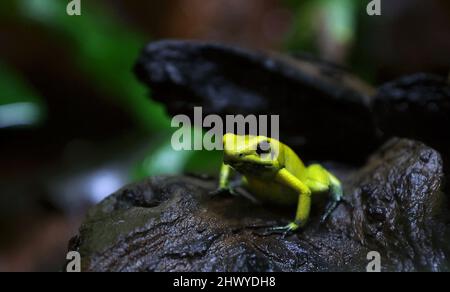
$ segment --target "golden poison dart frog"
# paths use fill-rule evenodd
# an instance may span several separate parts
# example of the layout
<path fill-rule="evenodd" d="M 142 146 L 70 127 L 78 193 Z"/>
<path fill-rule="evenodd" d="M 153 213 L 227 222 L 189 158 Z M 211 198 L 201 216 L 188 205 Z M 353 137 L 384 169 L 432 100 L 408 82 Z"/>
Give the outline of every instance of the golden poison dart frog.
<path fill-rule="evenodd" d="M 334 210 L 343 197 L 343 190 L 340 181 L 332 174 L 320 165 L 316 164 L 306 167 L 302 161 L 290 147 L 274 139 L 261 136 L 240 136 L 232 134 L 226 134 L 223 139 L 224 147 L 224 161 L 220 175 L 219 193 L 226 191 L 232 193 L 238 185 L 232 185 L 233 172 L 236 171 L 242 175 L 242 179 L 239 185 L 243 187 L 258 199 L 263 202 L 285 205 L 297 205 L 297 213 L 294 221 L 286 226 L 271 229 L 288 232 L 292 232 L 304 227 L 308 220 L 310 213 L 312 195 L 329 192 L 331 198 L 322 217 L 323 223 Z"/>

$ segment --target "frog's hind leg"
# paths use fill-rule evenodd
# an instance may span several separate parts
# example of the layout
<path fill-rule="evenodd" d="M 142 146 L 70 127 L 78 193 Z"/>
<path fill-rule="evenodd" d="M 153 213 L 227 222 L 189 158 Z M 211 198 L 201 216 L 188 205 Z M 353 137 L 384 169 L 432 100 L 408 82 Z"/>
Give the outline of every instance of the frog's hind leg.
<path fill-rule="evenodd" d="M 326 170 L 320 165 L 313 165 L 307 168 L 307 184 L 313 193 L 321 193 L 328 192 L 330 196 L 330 199 L 325 209 L 325 212 L 321 219 L 321 222 L 324 223 L 336 208 L 343 198 L 343 193 L 342 186 L 339 180 L 333 175 Z"/>

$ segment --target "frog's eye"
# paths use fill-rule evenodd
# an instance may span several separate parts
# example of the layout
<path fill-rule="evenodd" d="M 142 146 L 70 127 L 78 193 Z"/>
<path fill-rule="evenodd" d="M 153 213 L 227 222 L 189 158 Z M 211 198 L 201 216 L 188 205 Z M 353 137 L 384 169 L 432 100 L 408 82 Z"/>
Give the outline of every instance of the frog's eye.
<path fill-rule="evenodd" d="M 258 155 L 267 154 L 271 153 L 271 146 L 269 142 L 265 141 L 263 141 L 257 145 L 257 149 L 256 152 Z"/>

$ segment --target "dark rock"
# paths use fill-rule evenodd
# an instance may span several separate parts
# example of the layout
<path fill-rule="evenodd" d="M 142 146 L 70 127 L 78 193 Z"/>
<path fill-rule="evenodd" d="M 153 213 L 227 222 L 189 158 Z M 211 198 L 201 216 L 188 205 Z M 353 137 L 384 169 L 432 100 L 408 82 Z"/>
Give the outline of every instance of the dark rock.
<path fill-rule="evenodd" d="M 389 269 L 396 271 L 436 271 L 448 269 L 448 230 L 444 223 L 447 210 L 445 203 L 445 196 L 442 192 L 444 184 L 443 166 L 441 156 L 435 151 L 419 143 L 407 140 L 399 140 L 395 139 L 387 143 L 369 162 L 367 166 L 351 178 L 350 185 L 357 186 L 350 201 L 355 208 L 352 213 L 351 228 L 346 232 L 352 234 L 353 238 L 357 239 L 370 249 L 378 251 L 389 261 Z"/>
<path fill-rule="evenodd" d="M 205 114 L 233 115 L 266 114 L 279 114 L 281 139 L 300 153 L 305 160 L 322 159 L 350 163 L 361 163 L 378 147 L 393 137 L 403 137 L 424 142 L 442 153 L 446 164 L 450 164 L 450 108 L 450 84 L 448 79 L 430 74 L 418 74 L 404 77 L 380 87 L 377 92 L 368 85 L 338 66 L 301 55 L 296 59 L 273 54 L 252 52 L 224 45 L 181 41 L 162 41 L 149 44 L 138 59 L 135 71 L 140 80 L 151 88 L 153 98 L 163 103 L 172 116 L 179 114 L 192 115 L 194 106 L 202 106 Z"/>
<path fill-rule="evenodd" d="M 291 219 L 295 210 L 279 210 L 269 206 L 261 206 L 239 197 L 211 197 L 208 193 L 216 187 L 215 181 L 188 177 L 155 177 L 144 182 L 126 187 L 110 197 L 91 211 L 78 236 L 71 243 L 70 250 L 79 250 L 83 259 L 83 270 L 88 271 L 365 271 L 367 263 L 366 256 L 369 251 L 377 251 L 381 253 L 383 271 L 439 271 L 448 270 L 448 229 L 442 219 L 444 208 L 442 191 L 443 177 L 441 157 L 437 152 L 418 142 L 394 139 L 375 154 L 364 168 L 352 171 L 337 172 L 345 184 L 346 203 L 340 205 L 324 227 L 318 223 L 321 211 L 320 204 L 315 205 L 310 223 L 303 232 L 284 238 L 280 235 L 267 233 L 267 227 L 283 224 Z"/>
<path fill-rule="evenodd" d="M 417 75 L 407 76 L 400 79 L 384 85 L 380 87 L 377 94 L 374 99 L 374 111 L 377 123 L 379 127 L 387 137 L 397 136 L 406 137 L 422 141 L 441 151 L 449 153 L 450 145 L 450 102 L 450 84 L 448 80 L 442 77 L 426 74 L 415 74 Z"/>
<path fill-rule="evenodd" d="M 444 171 L 447 175 L 447 180 L 450 180 L 450 130 L 450 81 L 443 77 L 421 73 L 403 77 L 398 80 L 388 83 L 380 87 L 373 101 L 374 116 L 378 126 L 383 133 L 384 137 L 400 136 L 421 141 L 432 147 L 440 152 L 444 161 Z M 447 185 L 447 193 L 450 193 L 450 185 Z"/>
<path fill-rule="evenodd" d="M 280 115 L 280 132 L 282 140 L 302 153 L 302 157 L 306 159 L 320 157 L 324 159 L 351 162 L 363 162 L 376 147 L 376 131 L 370 110 L 370 96 L 374 94 L 374 89 L 337 66 L 304 57 L 295 59 L 271 54 L 256 53 L 237 48 L 214 44 L 179 41 L 163 41 L 149 44 L 142 54 L 136 66 L 135 71 L 140 80 L 150 87 L 153 98 L 163 103 L 171 115 L 184 114 L 192 116 L 194 106 L 202 106 L 204 114 L 233 115 L 261 115 Z"/>

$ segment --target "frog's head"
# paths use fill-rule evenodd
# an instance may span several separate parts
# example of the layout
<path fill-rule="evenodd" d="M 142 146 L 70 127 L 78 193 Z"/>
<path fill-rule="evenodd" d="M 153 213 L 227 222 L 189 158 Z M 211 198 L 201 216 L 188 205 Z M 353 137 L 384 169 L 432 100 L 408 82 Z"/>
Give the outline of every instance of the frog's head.
<path fill-rule="evenodd" d="M 238 171 L 247 174 L 251 173 L 260 174 L 263 172 L 275 171 L 280 169 L 280 163 L 278 159 L 280 150 L 279 143 L 277 140 L 261 136 L 242 136 L 231 134 L 227 134 L 223 137 L 224 149 L 224 163 L 229 165 Z"/>

